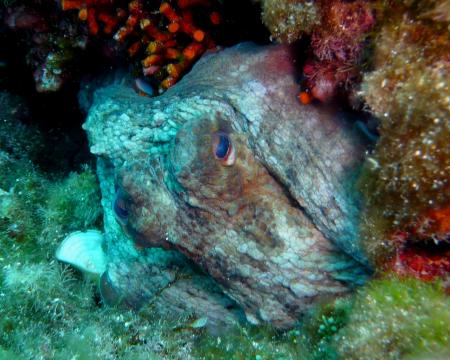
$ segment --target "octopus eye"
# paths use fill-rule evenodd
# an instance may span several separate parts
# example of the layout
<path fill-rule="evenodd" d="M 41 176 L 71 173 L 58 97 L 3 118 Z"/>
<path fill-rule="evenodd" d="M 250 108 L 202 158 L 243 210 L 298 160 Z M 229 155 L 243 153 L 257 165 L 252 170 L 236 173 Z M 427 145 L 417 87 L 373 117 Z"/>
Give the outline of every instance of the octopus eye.
<path fill-rule="evenodd" d="M 116 197 L 116 198 L 113 205 L 113 209 L 117 219 L 121 222 L 123 222 L 127 220 L 129 214 L 124 200 L 120 197 Z"/>
<path fill-rule="evenodd" d="M 228 166 L 233 165 L 236 159 L 235 151 L 231 140 L 229 136 L 225 133 L 220 132 L 213 135 L 212 144 L 213 152 L 216 159 L 221 160 L 222 164 Z"/>

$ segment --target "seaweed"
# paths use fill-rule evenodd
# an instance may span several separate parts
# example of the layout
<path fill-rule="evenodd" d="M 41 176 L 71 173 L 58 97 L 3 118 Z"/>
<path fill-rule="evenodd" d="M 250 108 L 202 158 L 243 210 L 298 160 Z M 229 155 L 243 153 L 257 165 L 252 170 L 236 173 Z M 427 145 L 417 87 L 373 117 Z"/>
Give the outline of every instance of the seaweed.
<path fill-rule="evenodd" d="M 384 258 L 404 241 L 396 235 L 405 231 L 408 241 L 447 240 L 449 231 L 447 210 L 450 205 L 450 186 L 448 172 L 450 168 L 450 127 L 448 122 L 450 111 L 448 99 L 450 79 L 450 65 L 448 59 L 450 48 L 448 28 L 446 22 L 430 20 L 427 12 L 445 1 L 406 2 L 398 1 L 385 8 L 390 15 L 384 14 L 382 26 L 374 42 L 373 70 L 364 75 L 361 93 L 370 110 L 379 120 L 380 137 L 375 149 L 368 159 L 364 176 L 361 181 L 366 200 L 366 217 L 363 228 L 369 253 L 376 259 Z"/>
<path fill-rule="evenodd" d="M 307 34 L 311 32 L 314 26 L 320 23 L 320 14 L 316 3 L 311 1 L 295 0 L 280 1 L 278 0 L 261 0 L 262 12 L 262 21 L 270 31 L 274 39 L 281 42 L 291 43 L 299 39 L 303 34 Z"/>
<path fill-rule="evenodd" d="M 390 274 L 380 279 L 371 281 L 368 285 L 360 290 L 356 296 L 353 308 L 349 315 L 347 323 L 337 334 L 332 341 L 332 345 L 336 348 L 341 358 L 350 359 L 398 359 L 407 356 L 415 357 L 425 353 L 427 359 L 434 353 L 449 353 L 450 332 L 448 326 L 450 319 L 450 299 L 445 293 L 444 285 L 438 282 L 432 283 L 427 283 L 411 278 L 401 278 Z"/>

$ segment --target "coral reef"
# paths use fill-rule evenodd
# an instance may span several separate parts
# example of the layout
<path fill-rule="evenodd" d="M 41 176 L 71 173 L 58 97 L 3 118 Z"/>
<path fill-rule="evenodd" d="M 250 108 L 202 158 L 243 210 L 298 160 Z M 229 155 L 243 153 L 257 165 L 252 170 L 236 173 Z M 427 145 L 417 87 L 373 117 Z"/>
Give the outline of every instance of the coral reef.
<path fill-rule="evenodd" d="M 122 53 L 127 54 L 131 63 L 140 64 L 140 73 L 150 79 L 151 83 L 162 91 L 176 83 L 181 77 L 206 50 L 215 48 L 213 37 L 222 21 L 219 2 L 215 0 L 189 0 L 148 2 L 140 0 L 60 0 L 60 8 L 53 3 L 32 1 L 19 4 L 5 4 L 4 22 L 11 31 L 17 34 L 20 43 L 25 43 L 27 63 L 33 70 L 37 92 L 52 92 L 60 90 L 61 86 L 78 70 L 74 64 L 79 63 L 89 42 L 104 50 L 108 57 L 118 59 Z"/>
<path fill-rule="evenodd" d="M 180 0 L 176 2 L 162 1 L 152 4 L 137 0 L 131 1 L 125 6 L 127 2 L 63 0 L 61 4 L 64 10 L 78 9 L 78 16 L 81 20 L 86 21 L 91 35 L 96 35 L 100 32 L 106 35 L 111 34 L 116 41 L 127 49 L 128 55 L 132 58 L 144 57 L 142 61 L 142 75 L 149 77 L 150 81 L 159 87 L 160 91 L 165 90 L 177 82 L 201 54 L 208 49 L 214 49 L 215 45 L 210 34 L 207 30 L 220 24 L 221 18 L 217 9 L 217 2 L 206 0 L 201 1 L 195 0 Z M 203 24 L 201 28 L 196 24 Z"/>
<path fill-rule="evenodd" d="M 276 41 L 292 43 L 304 35 L 310 45 L 302 67 L 304 79 L 299 99 L 305 105 L 316 99 L 325 103 L 340 95 L 353 98 L 361 80 L 360 98 L 379 122 L 379 139 L 369 153 L 359 185 L 365 196 L 365 209 L 361 212 L 353 185 L 365 147 L 338 119 L 311 106 L 301 107 L 290 95 L 298 89 L 288 50 L 262 50 L 240 44 L 240 53 L 218 60 L 217 54 L 200 61 L 195 71 L 160 99 L 142 99 L 122 84 L 98 92 L 86 126 L 98 162 L 102 199 L 95 172 L 86 164 L 76 172 L 43 172 L 42 156 L 58 157 L 54 148 L 49 156 L 44 132 L 27 123 L 30 115 L 22 99 L 1 91 L 0 95 L 0 359 L 50 358 L 55 359 L 245 359 L 405 359 L 450 358 L 450 285 L 450 122 L 449 0 L 284 0 L 262 0 L 262 17 Z M 176 84 L 205 50 L 215 48 L 215 34 L 221 23 L 220 1 L 206 0 L 149 1 L 143 0 L 60 0 L 60 10 L 51 2 L 4 0 L 0 14 L 10 34 L 20 40 L 40 92 L 59 91 L 89 44 L 102 44 L 118 58 L 121 51 L 140 73 L 134 85 L 140 93 L 151 96 Z M 96 280 L 54 260 L 55 247 L 69 232 L 104 227 L 108 230 L 109 271 L 101 279 L 100 293 Z M 237 326 L 238 305 L 222 293 L 223 288 L 245 309 L 248 320 L 296 328 L 285 332 L 264 326 Z M 346 291 L 366 279 L 366 272 L 353 258 L 365 263 L 365 249 L 378 269 L 378 276 L 352 294 Z M 139 303 L 139 311 L 104 306 L 108 300 L 119 305 L 119 299 L 131 306 Z M 358 214 L 362 213 L 363 248 L 358 241 Z M 178 254 L 178 250 L 207 271 L 207 275 Z M 214 333 L 214 325 L 230 325 L 225 333 Z M 331 238 L 346 254 L 327 242 Z M 132 256 L 120 257 L 129 250 Z"/>
<path fill-rule="evenodd" d="M 450 238 L 449 214 L 450 198 L 450 147 L 449 143 L 450 133 L 450 105 L 449 101 L 450 67 L 449 57 L 450 49 L 449 33 L 446 20 L 439 16 L 434 21 L 435 12 L 429 12 L 430 8 L 442 9 L 444 1 L 427 1 L 423 2 L 405 2 L 408 6 L 402 5 L 394 11 L 387 9 L 383 25 L 375 40 L 373 63 L 374 70 L 364 76 L 361 93 L 371 111 L 378 117 L 380 138 L 368 160 L 362 187 L 367 199 L 365 230 L 368 250 L 376 258 L 385 258 L 385 254 L 399 252 L 402 271 L 414 264 L 418 266 L 419 256 L 423 267 L 437 264 L 435 256 L 429 258 L 429 265 L 418 246 L 415 251 L 404 247 L 448 242 Z M 438 262 L 441 269 L 430 270 L 426 272 L 447 273 L 450 262 L 449 251 L 442 245 L 437 253 L 442 259 Z M 411 268 L 413 274 L 419 273 Z"/>

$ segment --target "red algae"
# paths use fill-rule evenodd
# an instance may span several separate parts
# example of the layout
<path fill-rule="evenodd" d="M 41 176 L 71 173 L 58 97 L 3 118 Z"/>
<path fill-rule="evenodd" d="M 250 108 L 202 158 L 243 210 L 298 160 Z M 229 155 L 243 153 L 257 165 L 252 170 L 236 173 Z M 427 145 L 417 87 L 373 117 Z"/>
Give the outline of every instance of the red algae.
<path fill-rule="evenodd" d="M 303 69 L 304 81 L 303 87 L 309 89 L 312 97 L 322 102 L 328 102 L 335 98 L 338 94 L 353 95 L 353 91 L 361 80 L 361 69 L 365 62 L 364 53 L 366 46 L 366 41 L 375 24 L 375 12 L 372 1 L 366 0 L 347 1 L 337 0 L 318 1 L 288 0 L 281 1 L 269 0 L 262 0 L 262 20 L 272 34 L 272 38 L 280 42 L 293 43 L 305 35 L 310 36 L 310 55 Z"/>

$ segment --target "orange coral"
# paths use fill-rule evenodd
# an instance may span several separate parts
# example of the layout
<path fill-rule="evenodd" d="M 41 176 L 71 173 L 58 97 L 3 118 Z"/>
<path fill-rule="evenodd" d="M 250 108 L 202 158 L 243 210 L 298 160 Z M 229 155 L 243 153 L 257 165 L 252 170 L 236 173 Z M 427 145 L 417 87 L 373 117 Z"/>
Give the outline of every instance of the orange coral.
<path fill-rule="evenodd" d="M 142 71 L 145 76 L 152 77 L 154 82 L 159 84 L 160 90 L 164 90 L 176 83 L 200 55 L 208 49 L 214 48 L 215 44 L 208 32 L 198 27 L 195 23 L 191 8 L 198 13 L 200 9 L 205 12 L 207 21 L 212 27 L 221 24 L 220 13 L 214 9 L 214 2 L 207 0 L 180 0 L 176 2 L 161 1 L 157 8 L 147 8 L 156 4 L 146 4 L 141 0 L 133 0 L 128 3 L 127 9 L 116 5 L 117 2 L 125 5 L 126 1 L 102 0 L 61 0 L 61 6 L 63 10 L 79 10 L 78 19 L 86 21 L 90 35 L 109 34 L 115 32 L 113 37 L 118 42 L 127 46 L 127 52 L 130 57 L 137 57 L 145 48 L 145 56 L 141 63 L 143 67 Z"/>

